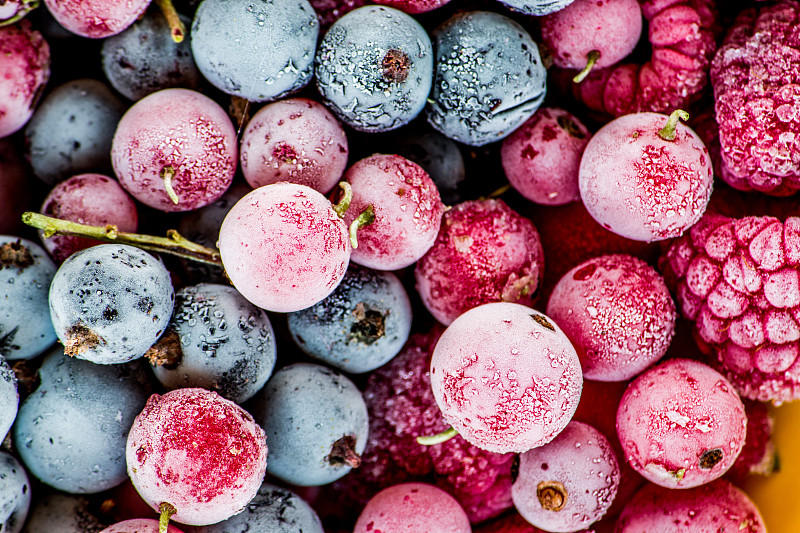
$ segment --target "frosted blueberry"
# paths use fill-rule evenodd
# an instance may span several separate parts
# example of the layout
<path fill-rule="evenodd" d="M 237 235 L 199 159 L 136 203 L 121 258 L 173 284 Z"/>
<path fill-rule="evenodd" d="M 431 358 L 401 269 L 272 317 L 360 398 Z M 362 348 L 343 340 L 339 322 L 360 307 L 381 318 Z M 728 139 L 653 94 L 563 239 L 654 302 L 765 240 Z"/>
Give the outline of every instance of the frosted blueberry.
<path fill-rule="evenodd" d="M 31 492 L 28 478 L 23 468 L 14 457 L 7 453 L 0 451 L 0 533 L 19 533 L 22 529 L 31 503 Z"/>
<path fill-rule="evenodd" d="M 2 356 L 0 356 L 0 441 L 5 437 L 15 420 L 18 409 L 19 399 L 16 376 Z"/>

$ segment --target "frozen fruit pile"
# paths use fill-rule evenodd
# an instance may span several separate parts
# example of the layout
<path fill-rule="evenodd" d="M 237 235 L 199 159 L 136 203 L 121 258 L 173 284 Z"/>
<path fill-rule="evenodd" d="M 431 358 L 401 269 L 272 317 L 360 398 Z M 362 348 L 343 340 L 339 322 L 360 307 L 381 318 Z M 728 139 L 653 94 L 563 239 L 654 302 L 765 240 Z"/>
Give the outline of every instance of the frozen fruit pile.
<path fill-rule="evenodd" d="M 470 533 L 676 533 L 765 532 L 783 517 L 762 514 L 742 488 L 779 467 L 773 404 L 800 400 L 800 145 L 800 4 L 798 0 L 387 0 L 18 0 L 0 0 L 0 533 L 246 533 Z"/>

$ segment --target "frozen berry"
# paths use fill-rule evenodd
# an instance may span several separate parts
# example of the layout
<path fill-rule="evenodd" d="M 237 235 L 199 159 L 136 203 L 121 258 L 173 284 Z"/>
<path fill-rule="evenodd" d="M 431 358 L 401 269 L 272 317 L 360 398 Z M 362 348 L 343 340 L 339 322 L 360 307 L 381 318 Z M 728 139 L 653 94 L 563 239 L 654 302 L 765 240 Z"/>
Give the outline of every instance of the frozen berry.
<path fill-rule="evenodd" d="M 99 39 L 111 36 L 121 32 L 129 26 L 145 11 L 151 0 L 129 0 L 122 2 L 115 0 L 44 0 L 45 4 L 52 15 L 62 26 L 71 32 L 84 37 Z"/>
<path fill-rule="evenodd" d="M 50 75 L 50 50 L 48 44 L 39 32 L 32 29 L 29 21 L 22 21 L 17 24 L 0 28 L 0 138 L 8 136 L 22 128 L 32 115 L 36 101 L 44 88 Z"/>
<path fill-rule="evenodd" d="M 103 530 L 99 533 L 159 533 L 159 521 L 154 519 L 132 519 L 114 524 Z M 178 528 L 170 524 L 165 533 L 183 533 Z"/>

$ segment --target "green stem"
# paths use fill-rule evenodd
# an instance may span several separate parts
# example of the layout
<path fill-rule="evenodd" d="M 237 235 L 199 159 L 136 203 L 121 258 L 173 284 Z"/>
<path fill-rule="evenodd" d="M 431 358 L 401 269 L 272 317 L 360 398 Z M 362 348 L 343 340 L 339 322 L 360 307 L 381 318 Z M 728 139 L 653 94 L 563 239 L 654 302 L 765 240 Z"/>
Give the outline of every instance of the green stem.
<path fill-rule="evenodd" d="M 179 199 L 172 186 L 172 180 L 175 175 L 175 169 L 171 166 L 166 166 L 160 171 L 160 176 L 164 183 L 165 188 L 169 197 L 176 206 L 179 202 Z"/>
<path fill-rule="evenodd" d="M 676 137 L 676 131 L 678 123 L 681 119 L 685 121 L 689 119 L 689 114 L 685 111 L 678 109 L 671 114 L 666 124 L 658 133 L 661 138 L 667 141 L 674 141 Z"/>
<path fill-rule="evenodd" d="M 442 443 L 447 441 L 454 437 L 459 433 L 453 428 L 451 427 L 436 435 L 430 436 L 421 436 L 416 438 L 417 443 L 421 445 L 434 445 Z"/>
<path fill-rule="evenodd" d="M 158 6 L 161 10 L 171 30 L 171 37 L 175 43 L 180 43 L 184 40 L 186 31 L 185 27 L 178 14 L 173 4 L 172 0 L 155 0 Z"/>
<path fill-rule="evenodd" d="M 343 195 L 338 204 L 333 205 L 333 209 L 340 218 L 344 219 L 346 211 L 349 209 L 353 196 L 353 193 L 351 185 L 347 181 L 343 181 L 338 184 L 344 191 Z"/>
<path fill-rule="evenodd" d="M 57 234 L 84 237 L 104 242 L 126 244 L 138 247 L 152 252 L 168 254 L 216 266 L 223 267 L 218 250 L 202 246 L 186 239 L 174 230 L 167 230 L 167 237 L 159 237 L 134 233 L 120 232 L 116 225 L 98 226 L 85 225 L 32 212 L 24 212 L 21 220 L 26 224 L 43 231 L 46 239 Z"/>
<path fill-rule="evenodd" d="M 510 190 L 512 187 L 510 183 L 507 183 L 494 191 L 488 195 L 488 198 L 497 198 L 501 196 Z"/>
<path fill-rule="evenodd" d="M 40 0 L 24 0 L 22 4 L 21 8 L 15 15 L 8 19 L 0 21 L 0 27 L 8 26 L 17 22 L 26 16 L 30 12 L 38 7 L 40 3 Z"/>
<path fill-rule="evenodd" d="M 375 219 L 373 207 L 371 204 L 363 211 L 361 212 L 351 224 L 349 228 L 349 235 L 352 248 L 356 249 L 358 248 L 357 233 L 358 229 L 372 223 Z"/>
<path fill-rule="evenodd" d="M 598 50 L 591 50 L 587 55 L 587 62 L 585 66 L 573 79 L 573 83 L 581 83 L 589 74 L 599 58 L 600 58 L 601 54 Z"/>
<path fill-rule="evenodd" d="M 166 502 L 162 502 L 159 507 L 160 514 L 159 523 L 159 533 L 167 533 L 169 525 L 170 518 L 177 512 L 176 508 L 170 504 Z"/>

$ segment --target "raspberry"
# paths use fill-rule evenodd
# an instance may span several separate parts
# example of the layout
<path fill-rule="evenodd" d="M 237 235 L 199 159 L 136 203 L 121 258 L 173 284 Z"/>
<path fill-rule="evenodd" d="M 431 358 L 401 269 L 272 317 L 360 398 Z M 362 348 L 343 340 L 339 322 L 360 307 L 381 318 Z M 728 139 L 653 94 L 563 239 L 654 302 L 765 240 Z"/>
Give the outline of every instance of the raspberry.
<path fill-rule="evenodd" d="M 685 235 L 673 242 L 661 262 L 667 281 L 676 288 L 678 301 L 684 315 L 695 322 L 696 337 L 702 349 L 713 356 L 713 363 L 726 376 L 745 398 L 778 402 L 800 399 L 800 345 L 800 218 L 790 217 L 783 223 L 773 217 L 747 217 L 736 219 L 708 213 Z"/>
<path fill-rule="evenodd" d="M 746 10 L 739 15 L 722 46 L 717 52 L 711 67 L 711 78 L 715 96 L 717 120 L 719 124 L 722 162 L 722 178 L 737 189 L 761 191 L 773 195 L 789 195 L 800 189 L 800 146 L 794 138 L 800 134 L 800 84 L 800 43 L 796 29 L 800 23 L 800 5 L 794 2 L 783 1 L 760 8 Z"/>
<path fill-rule="evenodd" d="M 773 439 L 774 420 L 765 403 L 747 400 L 744 403 L 747 420 L 747 427 L 745 444 L 738 458 L 726 475 L 730 479 L 739 484 L 745 480 L 749 474 L 758 474 L 764 476 L 768 476 L 778 471 L 779 467 L 778 458 Z"/>

